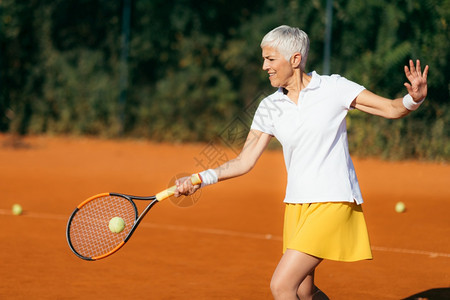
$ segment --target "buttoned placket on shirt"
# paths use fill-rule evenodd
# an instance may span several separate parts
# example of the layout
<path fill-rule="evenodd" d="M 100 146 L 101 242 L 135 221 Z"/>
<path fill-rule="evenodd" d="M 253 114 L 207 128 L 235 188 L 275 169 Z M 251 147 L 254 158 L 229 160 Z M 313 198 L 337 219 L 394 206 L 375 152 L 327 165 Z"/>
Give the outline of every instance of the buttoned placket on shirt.
<path fill-rule="evenodd" d="M 287 101 L 291 104 L 296 106 L 297 112 L 298 112 L 298 116 L 301 117 L 304 112 L 303 108 L 305 104 L 305 97 L 307 92 L 314 89 L 319 87 L 320 83 L 320 79 L 315 71 L 312 72 L 307 75 L 311 76 L 311 80 L 307 86 L 299 92 L 299 95 L 297 100 L 297 104 L 293 101 L 283 92 L 283 88 L 281 86 L 278 90 L 278 91 L 281 95 L 282 98 L 279 100 Z"/>

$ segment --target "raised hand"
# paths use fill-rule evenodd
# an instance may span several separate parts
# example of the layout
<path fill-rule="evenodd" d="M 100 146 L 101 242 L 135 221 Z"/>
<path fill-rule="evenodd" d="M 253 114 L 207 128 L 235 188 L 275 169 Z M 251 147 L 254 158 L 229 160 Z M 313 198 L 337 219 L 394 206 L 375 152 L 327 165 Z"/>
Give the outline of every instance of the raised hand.
<path fill-rule="evenodd" d="M 405 87 L 407 88 L 408 92 L 411 96 L 415 102 L 419 102 L 427 96 L 427 81 L 428 69 L 429 69 L 428 65 L 425 67 L 423 73 L 422 72 L 420 62 L 419 60 L 416 60 L 416 67 L 411 59 L 409 62 L 409 69 L 407 65 L 404 68 L 405 74 L 409 82 L 404 83 Z"/>

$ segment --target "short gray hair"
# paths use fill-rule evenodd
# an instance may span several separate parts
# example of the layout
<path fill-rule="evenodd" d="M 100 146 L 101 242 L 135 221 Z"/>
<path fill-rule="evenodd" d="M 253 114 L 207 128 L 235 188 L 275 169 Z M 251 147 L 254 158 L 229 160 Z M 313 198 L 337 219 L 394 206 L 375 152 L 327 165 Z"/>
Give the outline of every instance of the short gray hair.
<path fill-rule="evenodd" d="M 298 28 L 292 27 L 286 25 L 282 25 L 272 30 L 264 36 L 260 44 L 261 48 L 268 46 L 276 49 L 289 61 L 293 54 L 297 52 L 301 54 L 301 62 L 300 67 L 303 72 L 305 69 L 310 44 L 308 36 L 306 33 Z"/>

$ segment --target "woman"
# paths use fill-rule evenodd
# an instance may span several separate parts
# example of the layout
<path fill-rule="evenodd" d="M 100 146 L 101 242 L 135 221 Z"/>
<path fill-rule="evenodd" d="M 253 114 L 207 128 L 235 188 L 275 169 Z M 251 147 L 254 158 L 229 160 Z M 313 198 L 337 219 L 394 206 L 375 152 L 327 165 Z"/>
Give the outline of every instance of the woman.
<path fill-rule="evenodd" d="M 345 118 L 349 109 L 354 109 L 391 119 L 400 118 L 419 107 L 427 95 L 427 65 L 422 74 L 419 60 L 414 67 L 412 60 L 404 70 L 409 83 L 405 83 L 408 93 L 405 97 L 392 100 L 375 95 L 361 86 L 338 75 L 322 76 L 315 73 L 304 73 L 309 47 L 308 35 L 299 29 L 283 25 L 269 32 L 262 41 L 263 70 L 267 72 L 272 86 L 278 89 L 275 93 L 262 100 L 255 114 L 249 135 L 241 152 L 238 156 L 217 168 L 201 172 L 202 184 L 194 186 L 185 178 L 178 180 L 176 196 L 192 194 L 201 187 L 245 174 L 251 170 L 274 135 L 282 145 L 288 176 L 285 200 L 286 206 L 283 239 L 283 255 L 272 277 L 271 290 L 275 299 L 329 299 L 314 284 L 314 271 L 323 259 L 342 261 L 354 261 L 372 258 L 368 235 L 361 205 L 363 201 L 353 165 L 349 155 Z"/>

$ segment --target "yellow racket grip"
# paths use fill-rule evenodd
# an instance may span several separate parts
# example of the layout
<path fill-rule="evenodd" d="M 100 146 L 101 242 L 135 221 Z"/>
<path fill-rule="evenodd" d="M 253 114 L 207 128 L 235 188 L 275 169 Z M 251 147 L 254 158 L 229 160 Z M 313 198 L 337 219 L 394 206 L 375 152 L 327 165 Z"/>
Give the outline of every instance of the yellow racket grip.
<path fill-rule="evenodd" d="M 175 185 L 167 189 L 156 194 L 156 200 L 161 201 L 165 199 L 170 197 L 170 196 L 174 195 L 175 192 L 177 187 Z M 199 175 L 197 174 L 193 174 L 190 179 L 191 179 L 191 183 L 194 185 L 200 184 L 201 183 L 201 179 Z"/>

